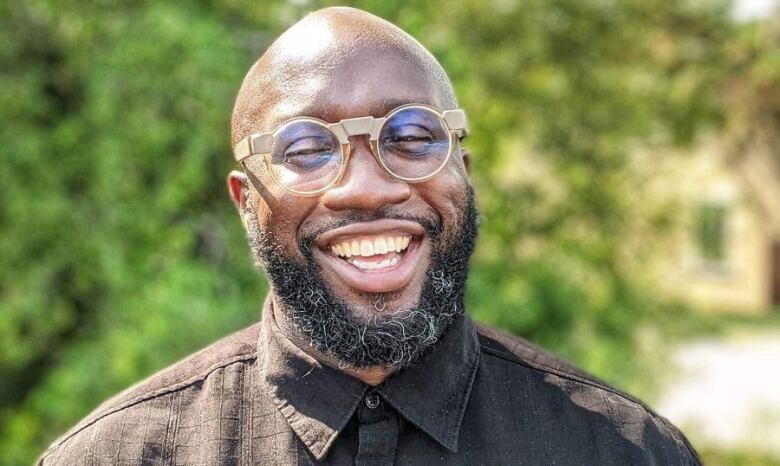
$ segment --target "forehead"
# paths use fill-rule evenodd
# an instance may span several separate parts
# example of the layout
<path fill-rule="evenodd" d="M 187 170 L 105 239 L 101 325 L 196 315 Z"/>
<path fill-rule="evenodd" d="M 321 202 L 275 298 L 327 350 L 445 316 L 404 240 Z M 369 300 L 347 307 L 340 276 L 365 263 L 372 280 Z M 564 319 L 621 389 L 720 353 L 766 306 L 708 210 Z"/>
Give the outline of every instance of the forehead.
<path fill-rule="evenodd" d="M 298 116 L 310 116 L 334 123 L 342 119 L 366 116 L 382 117 L 397 106 L 409 103 L 423 103 L 442 109 L 441 92 L 433 75 L 416 61 L 392 50 L 363 50 L 346 57 L 320 57 L 307 63 L 300 63 L 285 67 L 287 72 L 279 74 L 267 109 L 260 125 L 264 131 L 270 131 L 287 119 Z"/>

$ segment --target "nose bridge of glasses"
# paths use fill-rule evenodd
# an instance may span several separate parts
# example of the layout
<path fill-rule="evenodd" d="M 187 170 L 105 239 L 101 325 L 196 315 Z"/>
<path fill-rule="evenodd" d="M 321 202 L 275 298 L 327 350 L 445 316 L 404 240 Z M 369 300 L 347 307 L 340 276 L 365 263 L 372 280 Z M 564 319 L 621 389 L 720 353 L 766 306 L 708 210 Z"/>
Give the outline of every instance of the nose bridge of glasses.
<path fill-rule="evenodd" d="M 334 133 L 341 144 L 348 144 L 350 137 L 366 134 L 370 136 L 370 140 L 376 140 L 378 136 L 385 118 L 364 117 L 341 120 L 339 123 L 329 125 L 329 129 Z"/>

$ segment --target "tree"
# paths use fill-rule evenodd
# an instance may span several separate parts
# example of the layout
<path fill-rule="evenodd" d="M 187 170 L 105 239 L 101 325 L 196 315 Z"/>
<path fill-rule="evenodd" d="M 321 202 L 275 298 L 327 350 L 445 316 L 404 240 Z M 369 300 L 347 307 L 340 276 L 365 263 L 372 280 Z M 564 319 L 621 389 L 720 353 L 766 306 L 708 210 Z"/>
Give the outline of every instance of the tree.
<path fill-rule="evenodd" d="M 48 442 L 110 394 L 216 338 L 256 320 L 265 286 L 251 265 L 241 228 L 225 196 L 224 175 L 232 168 L 228 124 L 232 101 L 243 73 L 275 36 L 306 11 L 332 3 L 231 1 L 97 3 L 84 0 L 70 2 L 66 8 L 47 0 L 0 4 L 0 130 L 4 168 L 0 173 L 0 360 L 0 452 L 8 464 L 29 463 Z M 469 286 L 469 310 L 479 318 L 543 343 L 616 380 L 620 373 L 606 370 L 630 344 L 631 326 L 647 306 L 644 294 L 620 266 L 620 248 L 632 202 L 630 181 L 625 176 L 632 146 L 649 141 L 676 144 L 690 140 L 700 126 L 719 122 L 719 103 L 713 98 L 723 77 L 723 46 L 733 35 L 726 2 L 607 1 L 603 0 L 503 1 L 415 2 L 366 1 L 353 3 L 400 25 L 430 48 L 449 71 L 473 126 L 470 141 L 484 224 Z"/>

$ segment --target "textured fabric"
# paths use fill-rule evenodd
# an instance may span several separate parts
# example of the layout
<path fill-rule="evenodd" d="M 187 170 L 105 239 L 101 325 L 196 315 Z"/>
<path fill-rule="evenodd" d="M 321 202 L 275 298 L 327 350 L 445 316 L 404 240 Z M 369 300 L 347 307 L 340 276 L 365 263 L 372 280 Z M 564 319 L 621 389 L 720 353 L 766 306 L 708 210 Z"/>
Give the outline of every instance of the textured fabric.
<path fill-rule="evenodd" d="M 370 465 L 407 464 L 506 464 L 683 465 L 700 464 L 697 455 L 677 429 L 636 400 L 604 384 L 521 339 L 486 328 L 476 328 L 467 316 L 458 319 L 433 349 L 415 365 L 392 376 L 375 389 L 312 358 L 288 341 L 276 326 L 269 300 L 264 310 L 262 322 L 226 338 L 107 401 L 57 441 L 39 459 L 41 465 L 164 464 L 210 465 L 217 464 L 347 464 Z"/>

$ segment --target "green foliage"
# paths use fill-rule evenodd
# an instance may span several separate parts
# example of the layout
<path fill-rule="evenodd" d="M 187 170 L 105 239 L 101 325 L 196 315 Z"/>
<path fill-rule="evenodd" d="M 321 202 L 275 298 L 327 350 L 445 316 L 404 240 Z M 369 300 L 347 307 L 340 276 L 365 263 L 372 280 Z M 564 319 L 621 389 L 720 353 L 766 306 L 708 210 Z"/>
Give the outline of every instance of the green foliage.
<path fill-rule="evenodd" d="M 199 9 L 152 3 L 119 12 L 113 9 L 62 12 L 43 2 L 4 7 L 4 80 L 13 90 L 3 95 L 3 189 L 1 207 L 2 305 L 0 325 L 1 417 L 9 421 L 0 440 L 3 459 L 11 463 L 29 462 L 45 443 L 114 392 L 216 338 L 257 319 L 264 287 L 247 256 L 242 233 L 225 195 L 224 178 L 230 167 L 228 124 L 233 95 L 250 58 L 229 27 Z"/>
<path fill-rule="evenodd" d="M 333 2 L 265 2 L 233 0 L 107 2 L 32 0 L 0 3 L 0 136 L 3 140 L 0 203 L 0 455 L 7 464 L 29 463 L 53 438 L 111 394 L 213 340 L 256 320 L 266 286 L 250 261 L 240 225 L 227 199 L 224 177 L 231 168 L 228 116 L 243 73 L 277 34 L 307 11 Z M 720 121 L 716 87 L 725 79 L 725 45 L 735 34 L 726 2 L 641 0 L 417 1 L 367 1 L 351 2 L 400 25 L 431 49 L 449 71 L 463 107 L 470 113 L 473 137 L 469 142 L 483 223 L 468 294 L 469 309 L 477 318 L 538 341 L 618 383 L 630 376 L 626 353 L 631 350 L 633 328 L 654 305 L 632 275 L 621 269 L 621 245 L 634 204 L 626 167 L 633 146 L 643 142 L 676 144 L 690 141 L 701 127 Z"/>

